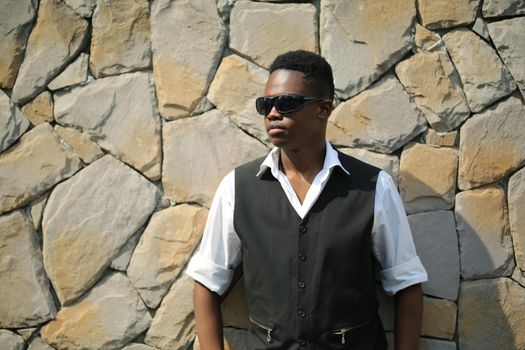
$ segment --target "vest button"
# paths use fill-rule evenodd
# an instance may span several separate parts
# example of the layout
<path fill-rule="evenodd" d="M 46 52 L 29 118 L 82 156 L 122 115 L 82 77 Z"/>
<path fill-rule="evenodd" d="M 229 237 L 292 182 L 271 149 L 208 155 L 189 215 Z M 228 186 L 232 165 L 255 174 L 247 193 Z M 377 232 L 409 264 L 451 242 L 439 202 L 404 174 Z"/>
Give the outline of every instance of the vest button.
<path fill-rule="evenodd" d="M 305 339 L 298 339 L 298 342 L 300 346 L 305 346 L 307 342 Z"/>
<path fill-rule="evenodd" d="M 302 310 L 299 310 L 298 312 L 298 316 L 301 318 L 305 318 L 306 317 L 306 313 Z"/>
<path fill-rule="evenodd" d="M 301 261 L 305 261 L 306 259 L 306 255 L 303 253 L 299 253 L 299 254 L 298 256 Z"/>
<path fill-rule="evenodd" d="M 306 287 L 306 283 L 302 281 L 300 281 L 299 283 L 298 281 L 298 286 L 302 289 L 304 289 Z"/>
<path fill-rule="evenodd" d="M 307 228 L 303 225 L 300 225 L 299 227 L 299 231 L 302 233 L 306 233 L 307 232 Z"/>

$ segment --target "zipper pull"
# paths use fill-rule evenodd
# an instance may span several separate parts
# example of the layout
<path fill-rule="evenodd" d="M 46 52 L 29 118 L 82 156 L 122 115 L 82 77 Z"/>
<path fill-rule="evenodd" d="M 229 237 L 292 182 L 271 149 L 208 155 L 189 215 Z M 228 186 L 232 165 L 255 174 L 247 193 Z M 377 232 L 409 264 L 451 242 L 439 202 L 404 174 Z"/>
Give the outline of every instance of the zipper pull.
<path fill-rule="evenodd" d="M 266 339 L 268 343 L 271 343 L 272 342 L 271 331 L 272 330 L 267 330 L 267 337 Z"/>
<path fill-rule="evenodd" d="M 345 336 L 346 331 L 344 330 L 342 330 L 341 333 L 342 338 L 341 339 L 341 344 L 344 345 L 346 343 Z"/>

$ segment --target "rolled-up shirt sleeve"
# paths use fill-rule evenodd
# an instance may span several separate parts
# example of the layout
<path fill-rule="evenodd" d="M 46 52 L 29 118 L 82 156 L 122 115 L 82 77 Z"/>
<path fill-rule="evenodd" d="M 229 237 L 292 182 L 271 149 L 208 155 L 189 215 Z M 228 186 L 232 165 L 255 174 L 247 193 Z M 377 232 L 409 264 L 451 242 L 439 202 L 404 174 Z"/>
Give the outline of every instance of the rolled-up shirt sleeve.
<path fill-rule="evenodd" d="M 428 280 L 427 273 L 416 252 L 411 232 L 407 218 L 401 199 L 394 182 L 388 173 L 381 171 L 378 176 L 374 209 L 374 221 L 372 230 L 373 252 L 381 267 L 380 275 L 384 289 L 387 294 L 392 295 L 403 289 L 415 284 L 424 282 Z"/>
<path fill-rule="evenodd" d="M 221 181 L 211 205 L 200 246 L 191 259 L 185 272 L 190 277 L 202 284 L 210 290 L 221 295 L 227 290 L 231 282 L 236 266 L 238 266 L 241 260 L 241 243 L 234 229 L 233 220 L 234 197 L 235 185 L 234 171 L 232 171 Z"/>

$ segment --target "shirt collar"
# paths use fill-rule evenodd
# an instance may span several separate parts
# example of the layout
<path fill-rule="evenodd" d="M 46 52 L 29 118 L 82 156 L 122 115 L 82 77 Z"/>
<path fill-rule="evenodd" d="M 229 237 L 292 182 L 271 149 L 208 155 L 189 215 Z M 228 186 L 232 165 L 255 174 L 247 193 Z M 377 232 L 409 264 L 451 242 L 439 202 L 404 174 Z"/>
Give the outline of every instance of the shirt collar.
<path fill-rule="evenodd" d="M 258 177 L 267 170 L 270 169 L 272 175 L 276 178 L 278 177 L 279 169 L 279 159 L 280 155 L 279 148 L 275 147 L 269 153 L 261 164 L 258 173 L 255 175 Z M 326 143 L 326 152 L 323 167 L 321 172 L 327 172 L 331 171 L 335 167 L 340 167 L 347 175 L 351 175 L 350 174 L 347 169 L 344 168 L 339 159 L 337 152 L 327 140 Z"/>

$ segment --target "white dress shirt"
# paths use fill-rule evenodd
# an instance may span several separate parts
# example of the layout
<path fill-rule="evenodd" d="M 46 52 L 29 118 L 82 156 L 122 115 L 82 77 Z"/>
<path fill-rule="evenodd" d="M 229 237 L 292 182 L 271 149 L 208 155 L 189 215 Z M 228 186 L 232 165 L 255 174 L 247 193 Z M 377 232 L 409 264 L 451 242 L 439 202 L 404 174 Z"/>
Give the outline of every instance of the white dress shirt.
<path fill-rule="evenodd" d="M 380 275 L 384 291 L 391 296 L 398 291 L 412 285 L 427 281 L 427 274 L 416 252 L 406 214 L 400 196 L 390 175 L 384 171 L 380 171 L 377 179 L 374 208 L 374 220 L 372 230 L 373 252 L 381 267 Z M 222 295 L 228 288 L 236 268 L 242 260 L 241 243 L 233 224 L 235 196 L 235 175 L 233 170 L 221 182 L 212 202 L 201 244 L 189 263 L 185 273 L 217 294 Z M 339 167 L 348 174 L 352 176 L 342 165 L 334 148 L 327 142 L 323 168 L 315 177 L 302 204 L 299 200 L 288 179 L 279 167 L 279 148 L 274 148 L 263 161 L 258 174 L 269 168 L 273 176 L 278 180 L 291 204 L 300 217 L 304 218 L 317 199 L 328 180 L 334 167 Z"/>

